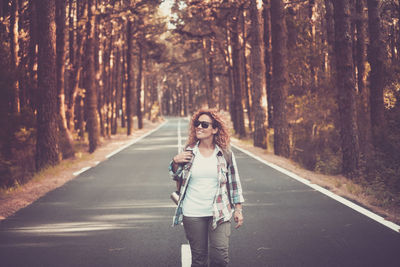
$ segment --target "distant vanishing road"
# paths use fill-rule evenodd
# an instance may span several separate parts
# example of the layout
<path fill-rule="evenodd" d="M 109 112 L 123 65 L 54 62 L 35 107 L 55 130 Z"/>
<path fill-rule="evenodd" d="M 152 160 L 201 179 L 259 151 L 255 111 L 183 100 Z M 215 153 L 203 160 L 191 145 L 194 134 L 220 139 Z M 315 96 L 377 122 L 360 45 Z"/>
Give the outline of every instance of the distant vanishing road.
<path fill-rule="evenodd" d="M 168 163 L 178 150 L 178 125 L 184 138 L 187 134 L 187 120 L 170 117 L 168 122 L 156 131 L 101 163 L 81 174 L 76 178 L 8 218 L 0 222 L 0 266 L 15 267 L 63 266 L 67 267 L 154 266 L 182 266 L 182 259 L 181 246 L 187 243 L 182 227 L 171 227 L 174 205 L 168 197 L 175 187 L 168 175 Z M 400 266 L 400 234 L 308 186 L 274 169 L 234 148 L 246 201 L 244 207 L 245 223 L 239 230 L 232 229 L 230 253 L 232 267 L 275 266 Z"/>

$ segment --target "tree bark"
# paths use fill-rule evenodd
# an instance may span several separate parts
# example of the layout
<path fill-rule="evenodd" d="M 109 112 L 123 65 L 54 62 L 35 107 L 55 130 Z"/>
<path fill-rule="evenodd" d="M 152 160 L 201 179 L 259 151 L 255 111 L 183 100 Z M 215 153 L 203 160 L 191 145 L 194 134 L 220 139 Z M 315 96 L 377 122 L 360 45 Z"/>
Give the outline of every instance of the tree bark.
<path fill-rule="evenodd" d="M 325 13 L 327 41 L 328 51 L 326 68 L 326 72 L 329 76 L 328 75 L 328 79 L 331 79 L 333 73 L 336 69 L 335 64 L 334 50 L 335 40 L 335 31 L 334 26 L 333 9 L 333 5 L 332 0 L 325 0 Z"/>
<path fill-rule="evenodd" d="M 40 170 L 49 165 L 56 165 L 59 161 L 59 150 L 57 136 L 57 121 L 58 117 L 57 106 L 57 95 L 56 74 L 54 70 L 56 69 L 56 43 L 55 2 L 51 0 L 36 1 L 38 18 L 38 26 L 41 37 L 38 41 L 39 46 L 38 53 L 38 92 L 40 96 L 37 111 L 37 133 L 36 156 L 36 169 Z"/>
<path fill-rule="evenodd" d="M 370 45 L 369 44 L 368 60 L 371 66 L 370 79 L 370 99 L 371 119 L 372 133 L 374 145 L 378 146 L 382 145 L 385 138 L 385 130 L 386 126 L 384 114 L 383 89 L 384 87 L 384 54 L 385 48 L 382 39 L 380 25 L 381 25 L 379 3 L 381 1 L 375 0 L 367 0 L 368 8 L 368 22 Z"/>
<path fill-rule="evenodd" d="M 351 23 L 350 25 L 350 5 L 349 0 L 335 0 L 334 5 L 335 35 L 336 69 L 336 84 L 338 91 L 338 99 L 340 119 L 341 146 L 342 148 L 342 173 L 348 176 L 352 177 L 357 174 L 359 163 L 359 145 L 358 132 L 356 120 L 355 84 L 353 71 L 352 52 Z"/>
<path fill-rule="evenodd" d="M 67 126 L 65 106 L 64 80 L 65 74 L 65 32 L 66 10 L 65 0 L 56 0 L 56 51 L 57 55 L 56 58 L 57 86 L 58 102 L 57 100 L 59 119 L 58 117 L 59 136 L 59 140 L 60 148 L 63 158 L 68 158 L 74 156 L 73 138 Z"/>
<path fill-rule="evenodd" d="M 131 88 L 132 80 L 132 69 L 131 71 L 132 63 L 131 55 L 132 53 L 132 42 L 131 38 L 132 28 L 132 22 L 128 20 L 127 25 L 127 56 L 126 54 L 127 60 L 127 80 L 125 97 L 126 103 L 126 107 L 127 129 L 127 136 L 131 135 L 133 126 L 132 109 L 132 86 Z"/>
<path fill-rule="evenodd" d="M 12 86 L 13 90 L 12 97 L 12 113 L 20 113 L 20 96 L 19 73 L 18 69 L 19 65 L 19 55 L 18 57 L 19 49 L 19 0 L 11 0 L 10 33 L 10 39 L 11 61 L 12 73 L 13 75 L 12 80 L 13 78 Z"/>
<path fill-rule="evenodd" d="M 86 91 L 85 100 L 87 115 L 87 127 L 89 139 L 89 152 L 92 153 L 96 150 L 100 142 L 99 137 L 99 126 L 97 110 L 97 92 L 95 84 L 95 57 L 94 53 L 95 37 L 95 26 L 96 20 L 95 18 L 96 8 L 95 4 L 93 0 L 88 0 L 88 11 L 87 32 L 86 55 L 87 59 L 86 70 Z"/>
<path fill-rule="evenodd" d="M 139 49 L 138 64 L 138 69 L 137 84 L 136 99 L 137 103 L 136 107 L 137 109 L 136 113 L 138 121 L 138 128 L 141 129 L 143 128 L 143 124 L 142 105 L 141 96 L 142 92 L 143 66 L 143 53 L 144 47 L 143 49 L 143 45 L 139 40 L 138 45 Z"/>
<path fill-rule="evenodd" d="M 78 2 L 76 5 L 77 11 L 76 11 L 78 23 L 75 37 L 71 31 L 75 31 L 74 23 L 69 25 L 70 29 L 70 43 L 72 39 L 72 42 L 77 46 L 71 50 L 71 42 L 70 45 L 70 49 L 69 53 L 70 59 L 70 65 L 71 73 L 69 78 L 70 80 L 70 86 L 68 100 L 68 108 L 66 114 L 67 121 L 67 125 L 69 129 L 74 129 L 75 104 L 81 102 L 76 100 L 77 96 L 79 92 L 79 83 L 81 79 L 82 69 L 82 64 L 83 52 L 86 41 L 86 35 L 84 31 L 85 30 L 83 21 L 87 15 L 87 8 L 83 5 Z M 81 129 L 78 125 L 76 128 Z M 69 21 L 73 23 L 73 19 Z M 69 7 L 72 8 L 72 6 Z"/>
<path fill-rule="evenodd" d="M 29 4 L 29 33 L 30 39 L 29 37 L 28 60 L 28 76 L 30 87 L 28 90 L 27 94 L 30 101 L 30 106 L 34 111 L 36 108 L 36 102 L 37 94 L 36 90 L 37 86 L 37 78 L 36 76 L 37 72 L 35 68 L 35 64 L 37 63 L 37 55 L 36 48 L 38 40 L 37 31 L 38 33 L 37 22 L 37 16 L 36 5 L 32 0 Z"/>
<path fill-rule="evenodd" d="M 273 119 L 271 94 L 271 70 L 272 72 L 271 65 L 271 25 L 270 12 L 269 1 L 263 0 L 263 13 L 264 33 L 263 37 L 264 45 L 264 54 L 265 76 L 266 86 L 265 88 L 266 92 L 265 92 L 267 99 L 267 121 L 268 119 L 267 127 L 272 129 L 273 125 Z"/>
<path fill-rule="evenodd" d="M 254 117 L 253 112 L 253 108 L 251 104 L 251 94 L 249 85 L 248 80 L 247 61 L 246 54 L 247 39 L 246 26 L 246 20 L 245 11 L 241 12 L 241 21 L 243 40 L 243 47 L 242 51 L 243 61 L 243 68 L 244 82 L 245 100 L 246 110 L 247 108 L 248 125 L 249 131 L 252 132 L 253 130 L 252 124 L 253 124 Z M 256 70 L 259 71 L 261 70 Z"/>
<path fill-rule="evenodd" d="M 272 34 L 271 38 L 272 48 L 272 60 L 273 64 L 272 71 L 272 95 L 271 99 L 273 108 L 274 142 L 274 154 L 289 157 L 290 153 L 289 142 L 288 125 L 286 113 L 286 101 L 288 94 L 289 81 L 288 74 L 287 43 L 287 32 L 284 12 L 284 8 L 282 0 L 271 0 L 271 26 Z"/>
<path fill-rule="evenodd" d="M 356 55 L 357 63 L 357 75 L 358 91 L 362 94 L 366 87 L 366 81 L 367 77 L 366 66 L 367 55 L 366 46 L 366 17 L 364 13 L 365 4 L 365 0 L 356 0 L 356 11 L 357 17 L 356 15 L 357 42 L 356 46 L 357 56 Z"/>
<path fill-rule="evenodd" d="M 232 46 L 233 50 L 232 53 L 233 71 L 234 101 L 234 108 L 236 123 L 235 133 L 239 135 L 239 138 L 242 138 L 246 136 L 246 133 L 244 123 L 244 118 L 242 101 L 243 97 L 243 75 L 242 68 L 243 64 L 240 53 L 241 47 L 239 40 L 239 10 L 237 10 L 235 15 L 232 20 L 233 25 L 232 34 Z"/>
<path fill-rule="evenodd" d="M 266 120 L 266 111 L 264 107 L 266 106 L 265 86 L 264 77 L 265 69 L 263 65 L 262 50 L 263 45 L 260 34 L 260 18 L 257 6 L 257 0 L 251 0 L 250 5 L 251 29 L 250 36 L 251 34 L 251 52 L 250 56 L 251 60 L 251 80 L 254 117 L 254 134 L 253 138 L 254 142 L 254 146 L 260 147 L 266 149 L 267 147 L 267 137 L 265 124 Z"/>

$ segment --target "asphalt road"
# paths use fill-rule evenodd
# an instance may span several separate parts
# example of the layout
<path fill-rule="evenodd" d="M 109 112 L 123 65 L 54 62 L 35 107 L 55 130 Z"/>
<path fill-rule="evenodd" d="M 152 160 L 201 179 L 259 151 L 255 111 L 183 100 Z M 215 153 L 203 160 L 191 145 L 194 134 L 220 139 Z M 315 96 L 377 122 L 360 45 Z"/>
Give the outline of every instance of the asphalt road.
<path fill-rule="evenodd" d="M 152 134 L 85 172 L 62 187 L 55 190 L 0 223 L 0 266 L 54 266 L 181 266 L 181 245 L 187 243 L 182 227 L 171 227 L 174 207 L 168 195 L 174 190 L 174 184 L 169 178 L 167 168 L 169 161 L 178 149 L 177 127 L 179 119 L 170 118 L 168 123 Z M 245 224 L 238 230 L 232 230 L 230 254 L 232 267 L 248 266 L 400 266 L 400 234 L 297 181 L 275 170 L 239 151 L 234 149 L 246 201 L 244 206 Z M 186 121 L 181 119 L 182 136 L 186 136 Z"/>

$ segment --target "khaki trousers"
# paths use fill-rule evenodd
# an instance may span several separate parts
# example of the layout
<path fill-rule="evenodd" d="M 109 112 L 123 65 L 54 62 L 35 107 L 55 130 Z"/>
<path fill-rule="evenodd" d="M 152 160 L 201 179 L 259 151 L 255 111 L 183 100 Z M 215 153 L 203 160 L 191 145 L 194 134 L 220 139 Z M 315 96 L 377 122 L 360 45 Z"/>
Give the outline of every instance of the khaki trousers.
<path fill-rule="evenodd" d="M 212 267 L 227 266 L 229 262 L 228 252 L 229 248 L 229 239 L 231 232 L 231 222 L 225 222 L 218 225 L 216 229 L 212 230 L 212 217 L 189 217 L 183 216 L 183 223 L 186 235 L 190 245 L 192 257 L 192 267 L 207 267 L 209 261 L 209 266 Z"/>

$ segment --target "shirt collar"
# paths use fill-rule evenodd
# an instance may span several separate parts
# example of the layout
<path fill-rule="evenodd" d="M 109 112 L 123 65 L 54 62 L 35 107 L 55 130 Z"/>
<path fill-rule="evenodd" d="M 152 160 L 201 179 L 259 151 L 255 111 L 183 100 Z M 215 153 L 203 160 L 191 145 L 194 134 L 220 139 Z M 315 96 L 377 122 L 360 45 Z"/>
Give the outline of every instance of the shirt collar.
<path fill-rule="evenodd" d="M 196 155 L 198 151 L 198 148 L 200 141 L 197 141 L 195 145 L 196 146 L 190 147 L 192 146 L 187 147 L 187 151 L 188 150 L 192 151 L 194 155 Z M 223 156 L 223 150 L 216 144 L 215 143 L 215 147 L 217 151 L 217 156 Z"/>

